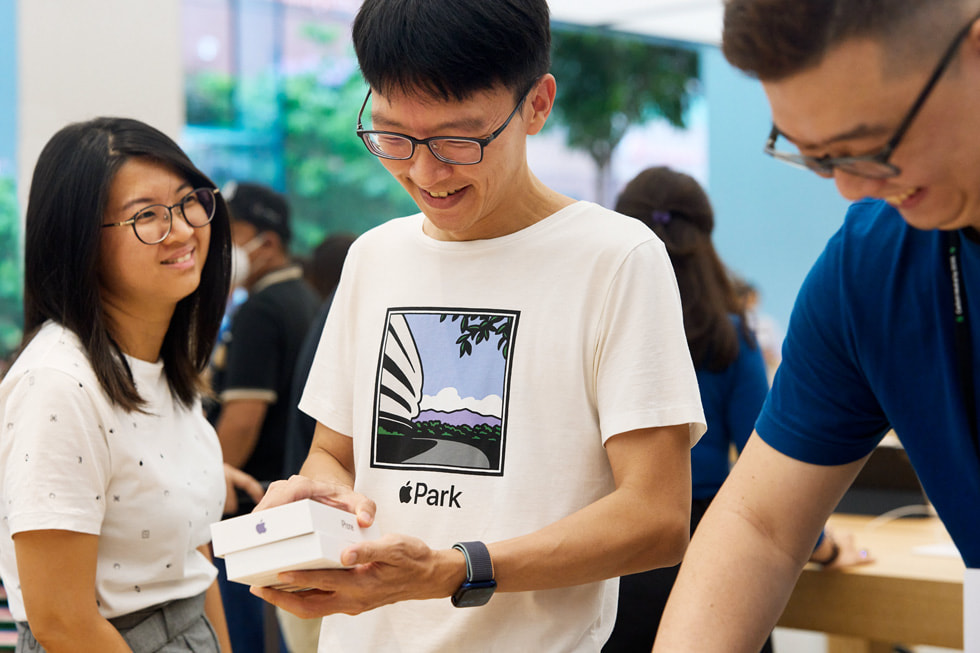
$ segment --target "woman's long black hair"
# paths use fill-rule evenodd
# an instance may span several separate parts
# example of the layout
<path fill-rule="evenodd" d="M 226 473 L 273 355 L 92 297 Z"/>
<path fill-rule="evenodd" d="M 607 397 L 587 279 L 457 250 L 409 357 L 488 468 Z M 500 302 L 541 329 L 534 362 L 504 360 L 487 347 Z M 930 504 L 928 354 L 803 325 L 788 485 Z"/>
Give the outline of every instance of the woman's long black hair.
<path fill-rule="evenodd" d="M 104 117 L 68 125 L 55 134 L 44 147 L 34 170 L 26 216 L 23 350 L 44 322 L 52 319 L 78 335 L 104 391 L 114 403 L 129 411 L 140 410 L 144 402 L 136 389 L 131 373 L 109 330 L 101 301 L 98 276 L 101 230 L 111 184 L 120 167 L 131 158 L 142 158 L 166 166 L 195 187 L 216 188 L 172 139 L 149 125 L 133 119 Z M 202 378 L 218 333 L 229 289 L 231 237 L 227 207 L 219 194 L 211 226 L 210 245 L 197 290 L 177 303 L 160 354 L 171 393 L 188 407 L 207 388 Z"/>

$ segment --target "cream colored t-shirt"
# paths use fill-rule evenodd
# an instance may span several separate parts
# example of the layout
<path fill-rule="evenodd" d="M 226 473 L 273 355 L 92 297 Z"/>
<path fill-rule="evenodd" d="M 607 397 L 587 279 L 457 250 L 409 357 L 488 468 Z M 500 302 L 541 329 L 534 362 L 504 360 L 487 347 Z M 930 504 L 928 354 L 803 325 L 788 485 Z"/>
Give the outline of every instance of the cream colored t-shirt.
<path fill-rule="evenodd" d="M 604 444 L 610 436 L 641 428 L 689 423 L 692 444 L 705 430 L 696 378 L 683 329 L 679 296 L 664 245 L 641 222 L 580 201 L 521 231 L 495 239 L 465 242 L 436 241 L 422 234 L 422 215 L 392 221 L 361 236 L 351 249 L 300 407 L 330 428 L 353 437 L 357 490 L 377 502 L 377 524 L 382 531 L 418 536 L 433 548 L 449 548 L 455 541 L 497 541 L 536 531 L 609 494 L 615 487 Z M 568 588 L 496 595 L 483 607 L 455 609 L 448 599 L 397 603 L 353 617 L 324 618 L 319 650 L 334 653 L 477 651 L 528 651 L 597 652 L 613 627 L 618 583 L 615 579 Z M 615 530 L 617 524 L 596 524 L 596 528 Z"/>

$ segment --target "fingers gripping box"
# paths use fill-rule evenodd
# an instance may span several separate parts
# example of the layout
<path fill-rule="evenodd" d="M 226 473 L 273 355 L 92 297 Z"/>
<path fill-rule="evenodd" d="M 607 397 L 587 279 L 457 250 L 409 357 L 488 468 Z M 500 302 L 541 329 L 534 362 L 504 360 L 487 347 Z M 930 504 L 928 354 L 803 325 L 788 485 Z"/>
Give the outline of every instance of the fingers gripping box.
<path fill-rule="evenodd" d="M 310 499 L 298 501 L 211 524 L 212 544 L 215 556 L 224 558 L 228 579 L 248 585 L 265 586 L 291 591 L 296 591 L 307 588 L 283 585 L 277 581 L 277 574 L 284 571 L 341 568 L 340 553 L 351 544 L 380 537 L 375 526 L 360 528 L 355 515 Z"/>

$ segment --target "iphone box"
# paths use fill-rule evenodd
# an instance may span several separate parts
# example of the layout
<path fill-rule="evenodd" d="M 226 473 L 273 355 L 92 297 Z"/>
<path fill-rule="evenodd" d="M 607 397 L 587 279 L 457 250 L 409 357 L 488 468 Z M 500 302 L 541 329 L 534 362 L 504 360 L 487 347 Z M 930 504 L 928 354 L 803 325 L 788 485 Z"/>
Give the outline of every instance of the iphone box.
<path fill-rule="evenodd" d="M 355 515 L 310 499 L 305 499 L 272 508 L 228 519 L 211 524 L 213 554 L 224 559 L 228 579 L 248 585 L 265 586 L 288 591 L 297 591 L 309 588 L 278 583 L 277 574 L 284 571 L 341 568 L 340 555 L 351 544 L 380 537 L 376 527 L 360 528 Z"/>

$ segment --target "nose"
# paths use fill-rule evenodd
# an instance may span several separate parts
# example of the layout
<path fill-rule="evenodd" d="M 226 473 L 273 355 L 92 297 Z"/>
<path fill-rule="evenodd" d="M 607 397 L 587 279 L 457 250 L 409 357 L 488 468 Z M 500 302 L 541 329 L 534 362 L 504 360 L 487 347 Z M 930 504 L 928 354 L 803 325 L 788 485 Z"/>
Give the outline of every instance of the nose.
<path fill-rule="evenodd" d="M 409 172 L 411 179 L 420 186 L 425 187 L 431 186 L 435 183 L 450 176 L 452 172 L 452 165 L 444 162 L 435 157 L 427 146 L 417 147 L 413 155 Z"/>
<path fill-rule="evenodd" d="M 856 201 L 868 197 L 875 196 L 885 182 L 884 180 L 865 177 L 853 174 L 835 167 L 833 174 L 833 178 L 840 195 L 849 201 Z"/>
<path fill-rule="evenodd" d="M 181 242 L 188 240 L 195 230 L 184 217 L 180 207 L 175 207 L 171 209 L 171 218 L 170 222 L 171 226 L 170 232 L 165 240 Z"/>

